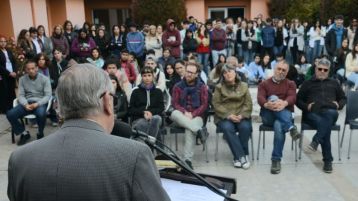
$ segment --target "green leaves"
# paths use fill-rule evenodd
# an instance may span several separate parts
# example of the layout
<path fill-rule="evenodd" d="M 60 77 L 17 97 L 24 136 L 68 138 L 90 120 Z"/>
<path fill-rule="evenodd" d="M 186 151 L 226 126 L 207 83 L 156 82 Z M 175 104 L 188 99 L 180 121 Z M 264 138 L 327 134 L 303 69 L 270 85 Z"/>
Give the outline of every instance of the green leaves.
<path fill-rule="evenodd" d="M 156 25 L 160 24 L 164 26 L 168 18 L 174 19 L 178 23 L 182 21 L 182 20 L 186 18 L 186 11 L 185 4 L 184 0 L 137 0 L 133 2 L 133 6 L 132 8 L 134 20 L 141 25 L 145 20 Z"/>

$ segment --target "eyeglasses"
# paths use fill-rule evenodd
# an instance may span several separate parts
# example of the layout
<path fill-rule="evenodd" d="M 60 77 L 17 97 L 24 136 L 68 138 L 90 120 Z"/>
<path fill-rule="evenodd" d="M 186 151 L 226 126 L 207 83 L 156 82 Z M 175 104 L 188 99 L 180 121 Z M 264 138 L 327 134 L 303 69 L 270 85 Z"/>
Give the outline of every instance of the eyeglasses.
<path fill-rule="evenodd" d="M 114 106 L 116 104 L 118 100 L 118 96 L 117 96 L 111 92 L 109 92 L 109 95 L 113 97 Z M 108 92 L 106 91 L 102 93 L 99 98 L 100 98 L 100 99 L 104 97 L 104 95 Z"/>
<path fill-rule="evenodd" d="M 323 72 L 328 72 L 329 69 L 323 68 L 317 68 L 318 71 Z"/>
<path fill-rule="evenodd" d="M 196 73 L 197 72 L 186 71 L 187 74 L 191 75 L 195 75 Z"/>

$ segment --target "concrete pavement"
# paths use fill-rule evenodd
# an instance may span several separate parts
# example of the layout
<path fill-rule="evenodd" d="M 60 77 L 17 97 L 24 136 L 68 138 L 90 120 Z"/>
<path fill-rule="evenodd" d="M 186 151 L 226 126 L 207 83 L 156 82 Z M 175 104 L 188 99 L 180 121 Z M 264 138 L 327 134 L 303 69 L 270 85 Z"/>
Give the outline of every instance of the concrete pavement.
<path fill-rule="evenodd" d="M 322 200 L 339 201 L 352 201 L 357 200 L 358 194 L 358 139 L 354 133 L 352 146 L 351 159 L 347 161 L 348 134 L 350 129 L 347 129 L 342 151 L 342 161 L 338 161 L 337 147 L 337 136 L 336 132 L 332 132 L 332 152 L 335 159 L 333 166 L 334 170 L 332 174 L 327 174 L 322 172 L 322 165 L 320 149 L 313 153 L 304 148 L 310 141 L 313 135 L 313 131 L 305 132 L 303 144 L 304 149 L 301 161 L 295 162 L 294 157 L 294 151 L 291 151 L 291 138 L 287 135 L 282 164 L 282 172 L 278 175 L 270 175 L 271 156 L 273 136 L 269 131 L 266 135 L 266 146 L 265 151 L 261 148 L 259 161 L 252 161 L 252 166 L 249 170 L 237 169 L 232 166 L 232 156 L 227 144 L 222 138 L 220 133 L 219 142 L 219 161 L 214 160 L 216 128 L 212 121 L 208 123 L 209 134 L 208 143 L 209 163 L 206 163 L 205 156 L 201 146 L 197 146 L 193 163 L 194 167 L 197 172 L 236 178 L 237 182 L 237 194 L 232 196 L 243 201 L 303 201 L 318 201 Z M 8 201 L 6 193 L 7 183 L 7 165 L 8 159 L 12 151 L 16 149 L 17 145 L 11 143 L 11 139 L 9 125 L 4 115 L 0 115 L 0 201 Z M 255 155 L 257 152 L 258 128 L 259 124 L 256 120 L 253 126 L 253 131 Z M 174 149 L 175 146 L 174 135 L 170 135 L 166 137 L 166 143 Z M 179 135 L 179 154 L 181 154 L 184 139 L 183 135 Z M 47 135 L 56 129 L 48 123 L 45 132 Z M 342 110 L 338 123 L 343 126 L 344 112 Z M 33 141 L 36 137 L 36 129 L 30 128 Z M 257 106 L 254 110 L 254 116 L 258 111 Z M 296 125 L 300 128 L 299 124 Z"/>

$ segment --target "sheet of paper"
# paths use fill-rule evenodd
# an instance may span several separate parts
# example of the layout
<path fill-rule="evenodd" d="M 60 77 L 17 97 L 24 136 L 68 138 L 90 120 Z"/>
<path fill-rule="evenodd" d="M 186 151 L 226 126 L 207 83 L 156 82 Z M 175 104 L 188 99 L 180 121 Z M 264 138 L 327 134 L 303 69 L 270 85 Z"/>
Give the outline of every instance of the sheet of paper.
<path fill-rule="evenodd" d="M 161 180 L 164 188 L 168 194 L 172 201 L 199 201 L 203 200 L 208 201 L 222 201 L 225 199 L 224 198 L 211 191 L 211 190 L 204 186 L 189 184 L 182 183 L 178 181 L 167 179 L 162 178 Z M 226 193 L 226 190 L 221 190 L 225 193 Z"/>

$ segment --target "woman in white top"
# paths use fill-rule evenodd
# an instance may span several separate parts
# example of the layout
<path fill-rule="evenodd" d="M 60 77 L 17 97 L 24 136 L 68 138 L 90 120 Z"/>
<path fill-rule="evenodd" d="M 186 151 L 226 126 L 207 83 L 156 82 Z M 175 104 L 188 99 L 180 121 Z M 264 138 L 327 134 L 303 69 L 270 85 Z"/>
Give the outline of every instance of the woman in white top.
<path fill-rule="evenodd" d="M 293 63 L 297 63 L 298 55 L 302 54 L 302 53 L 304 49 L 304 28 L 300 23 L 300 22 L 297 18 L 295 19 L 294 19 L 291 25 L 290 33 L 290 37 L 288 46 L 290 47 Z"/>
<path fill-rule="evenodd" d="M 353 47 L 352 52 L 347 55 L 346 60 L 346 76 L 348 80 L 355 83 L 355 88 L 357 88 L 358 86 L 358 41 L 356 41 L 353 45 Z"/>
<path fill-rule="evenodd" d="M 157 30 L 156 26 L 154 25 L 150 25 L 149 30 L 149 32 L 145 39 L 145 47 L 147 51 L 153 49 L 155 53 L 155 58 L 156 60 L 160 57 L 162 56 L 162 41 L 161 36 L 158 35 L 156 30 Z"/>
<path fill-rule="evenodd" d="M 351 24 L 347 29 L 349 44 L 349 49 L 352 50 L 353 48 L 353 44 L 355 37 L 355 35 L 357 35 L 356 31 L 358 26 L 358 23 L 356 18 L 353 18 Z"/>
<path fill-rule="evenodd" d="M 309 43 L 310 51 L 308 62 L 311 63 L 313 62 L 313 59 L 321 55 L 325 43 L 324 38 L 326 34 L 326 32 L 325 27 L 321 25 L 320 20 L 316 21 L 315 25 L 311 27 L 308 34 L 310 37 Z"/>

